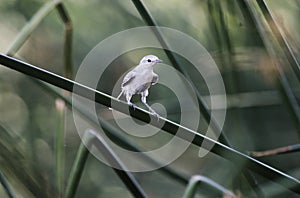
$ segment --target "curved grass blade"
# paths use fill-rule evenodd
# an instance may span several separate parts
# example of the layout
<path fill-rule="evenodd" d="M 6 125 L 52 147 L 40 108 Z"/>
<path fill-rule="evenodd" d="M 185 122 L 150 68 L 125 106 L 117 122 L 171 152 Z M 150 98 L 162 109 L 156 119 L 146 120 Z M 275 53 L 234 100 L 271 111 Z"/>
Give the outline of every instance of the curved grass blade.
<path fill-rule="evenodd" d="M 90 129 L 85 132 L 83 137 L 83 141 L 80 145 L 73 167 L 71 171 L 70 176 L 66 190 L 66 198 L 74 198 L 83 170 L 89 154 L 89 150 L 88 150 L 91 146 L 95 146 L 108 162 L 116 173 L 120 178 L 134 197 L 142 198 L 143 197 L 147 197 L 145 193 L 133 176 L 130 172 L 125 172 L 126 168 L 120 160 L 101 136 L 94 131 Z"/>
<path fill-rule="evenodd" d="M 73 71 L 72 47 L 72 43 L 73 27 L 72 22 L 66 9 L 63 3 L 58 3 L 56 7 L 61 19 L 63 22 L 65 26 L 65 38 L 64 43 L 65 41 L 64 48 L 64 60 L 65 72 L 65 76 L 70 79 L 72 79 Z"/>
<path fill-rule="evenodd" d="M 192 176 L 187 187 L 183 196 L 183 198 L 193 198 L 195 195 L 197 188 L 200 183 L 204 183 L 214 188 L 214 190 L 219 191 L 226 195 L 231 197 L 232 198 L 236 198 L 236 195 L 229 190 L 219 184 L 208 178 L 201 175 L 196 175 Z"/>

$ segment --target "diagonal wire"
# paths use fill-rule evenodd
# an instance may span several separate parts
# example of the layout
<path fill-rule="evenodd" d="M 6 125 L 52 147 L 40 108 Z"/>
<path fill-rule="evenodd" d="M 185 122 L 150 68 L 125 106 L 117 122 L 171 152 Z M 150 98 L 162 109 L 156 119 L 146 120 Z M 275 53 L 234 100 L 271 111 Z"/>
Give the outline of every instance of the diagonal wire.
<path fill-rule="evenodd" d="M 39 81 L 35 79 L 31 79 L 33 80 L 40 86 L 47 90 L 55 96 L 61 98 L 66 104 L 67 105 L 71 107 L 72 106 L 75 111 L 76 111 L 86 118 L 88 122 L 90 122 L 93 126 L 97 127 L 99 125 L 98 120 L 95 120 L 95 117 L 91 115 L 90 111 L 86 110 L 87 109 L 83 106 L 79 104 L 74 105 L 69 98 L 64 95 L 58 90 L 51 86 L 50 86 L 42 81 Z M 108 136 L 110 137 L 121 145 L 124 149 L 128 149 L 135 152 L 141 152 L 142 149 L 141 149 L 137 146 L 133 144 L 124 137 L 121 134 L 119 130 L 108 122 L 104 120 L 100 119 L 99 121 L 101 126 L 104 130 L 108 132 Z M 162 166 L 159 162 L 147 155 L 143 155 L 142 158 L 145 162 L 152 164 L 155 166 L 161 167 L 162 172 L 171 177 L 177 181 L 183 184 L 187 184 L 189 179 L 185 176 L 178 173 L 171 168 L 167 166 Z"/>
<path fill-rule="evenodd" d="M 245 154 L 214 140 L 192 130 L 179 124 L 164 118 L 157 119 L 147 111 L 140 108 L 136 107 L 131 116 L 154 126 L 158 127 L 172 135 L 174 135 L 184 140 L 188 141 L 192 139 L 192 144 L 196 145 L 200 147 L 203 140 L 215 145 L 210 151 L 234 163 L 246 162 L 245 168 L 261 175 L 271 180 L 274 180 L 280 177 L 280 185 L 300 195 L 300 181 L 293 177 L 272 167 L 252 158 Z M 123 101 L 119 101 L 115 98 L 109 95 L 76 82 L 32 65 L 13 58 L 2 54 L 0 54 L 0 64 L 20 72 L 31 76 L 61 88 L 88 99 L 93 100 L 110 108 L 112 100 L 116 105 L 114 109 L 123 113 L 128 114 L 129 105 Z M 180 129 L 182 133 L 177 133 L 178 129 Z M 150 123 L 150 117 L 154 120 Z"/>
<path fill-rule="evenodd" d="M 61 14 L 61 12 L 60 10 L 61 9 L 63 10 L 64 8 L 59 6 L 63 4 L 60 3 L 56 5 L 58 6 L 57 7 L 61 16 L 66 19 L 68 15 Z M 72 23 L 65 23 L 66 28 L 67 32 L 66 30 L 66 37 L 68 34 L 72 34 L 72 32 L 67 30 L 70 28 L 71 29 L 70 27 L 72 27 L 71 24 Z M 71 65 L 70 61 L 69 62 L 68 64 L 68 60 L 71 60 L 71 59 L 66 58 L 65 60 L 65 64 L 67 65 Z M 66 42 L 65 46 L 71 45 L 71 42 L 66 40 Z M 65 47 L 65 54 L 69 54 L 70 56 L 71 52 L 67 52 Z M 67 76 L 70 78 L 72 74 L 69 74 L 72 72 L 66 72 L 70 75 Z M 60 9 L 59 8 L 60 7 Z"/>
<path fill-rule="evenodd" d="M 140 198 L 147 197 L 145 193 L 139 184 L 131 173 L 126 171 L 126 167 L 101 136 L 91 129 L 87 129 L 83 137 L 83 142 L 81 143 L 77 153 L 77 155 L 68 180 L 68 184 L 66 188 L 66 198 L 72 198 L 74 197 L 86 162 L 89 155 L 89 149 L 94 145 L 104 157 L 110 165 L 111 167 L 123 182 L 134 197 Z"/>

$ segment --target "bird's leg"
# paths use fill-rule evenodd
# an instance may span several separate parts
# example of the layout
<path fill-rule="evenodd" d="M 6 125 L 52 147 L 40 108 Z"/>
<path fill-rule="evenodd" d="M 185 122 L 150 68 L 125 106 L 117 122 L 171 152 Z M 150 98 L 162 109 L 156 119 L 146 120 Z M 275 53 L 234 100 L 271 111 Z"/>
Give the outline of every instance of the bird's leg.
<path fill-rule="evenodd" d="M 119 99 L 122 95 L 124 92 L 123 90 L 122 90 L 116 99 L 119 101 L 121 101 Z M 109 110 L 113 110 L 113 108 L 111 107 L 109 107 Z"/>
<path fill-rule="evenodd" d="M 118 96 L 117 99 L 119 102 L 119 99 L 122 95 L 124 92 L 124 90 L 122 90 Z"/>
<path fill-rule="evenodd" d="M 129 106 L 133 107 L 135 110 L 136 106 L 136 105 L 130 102 L 132 95 L 128 93 L 126 93 L 126 100 Z"/>
<path fill-rule="evenodd" d="M 146 99 L 146 98 L 148 94 L 148 90 L 146 90 L 146 91 L 141 93 L 142 97 L 141 98 L 142 103 L 147 107 L 152 114 L 158 118 L 159 118 L 159 114 L 158 114 L 150 107 L 151 106 L 147 104 Z"/>

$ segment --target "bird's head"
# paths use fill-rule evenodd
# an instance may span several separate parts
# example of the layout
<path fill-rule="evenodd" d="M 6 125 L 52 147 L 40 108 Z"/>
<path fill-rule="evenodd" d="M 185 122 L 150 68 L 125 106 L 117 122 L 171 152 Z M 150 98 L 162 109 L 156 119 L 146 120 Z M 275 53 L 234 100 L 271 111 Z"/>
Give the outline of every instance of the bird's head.
<path fill-rule="evenodd" d="M 140 62 L 140 64 L 143 64 L 151 66 L 156 65 L 154 64 L 159 63 L 163 61 L 161 60 L 157 57 L 153 55 L 146 55 L 148 56 L 143 57 Z"/>

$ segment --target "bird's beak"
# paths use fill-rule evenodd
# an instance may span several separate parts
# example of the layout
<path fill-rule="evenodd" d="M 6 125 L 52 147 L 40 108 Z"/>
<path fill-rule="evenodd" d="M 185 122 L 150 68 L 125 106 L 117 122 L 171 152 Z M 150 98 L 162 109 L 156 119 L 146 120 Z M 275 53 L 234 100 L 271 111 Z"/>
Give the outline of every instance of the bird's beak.
<path fill-rule="evenodd" d="M 158 59 L 154 62 L 159 63 L 164 62 L 162 60 Z"/>

